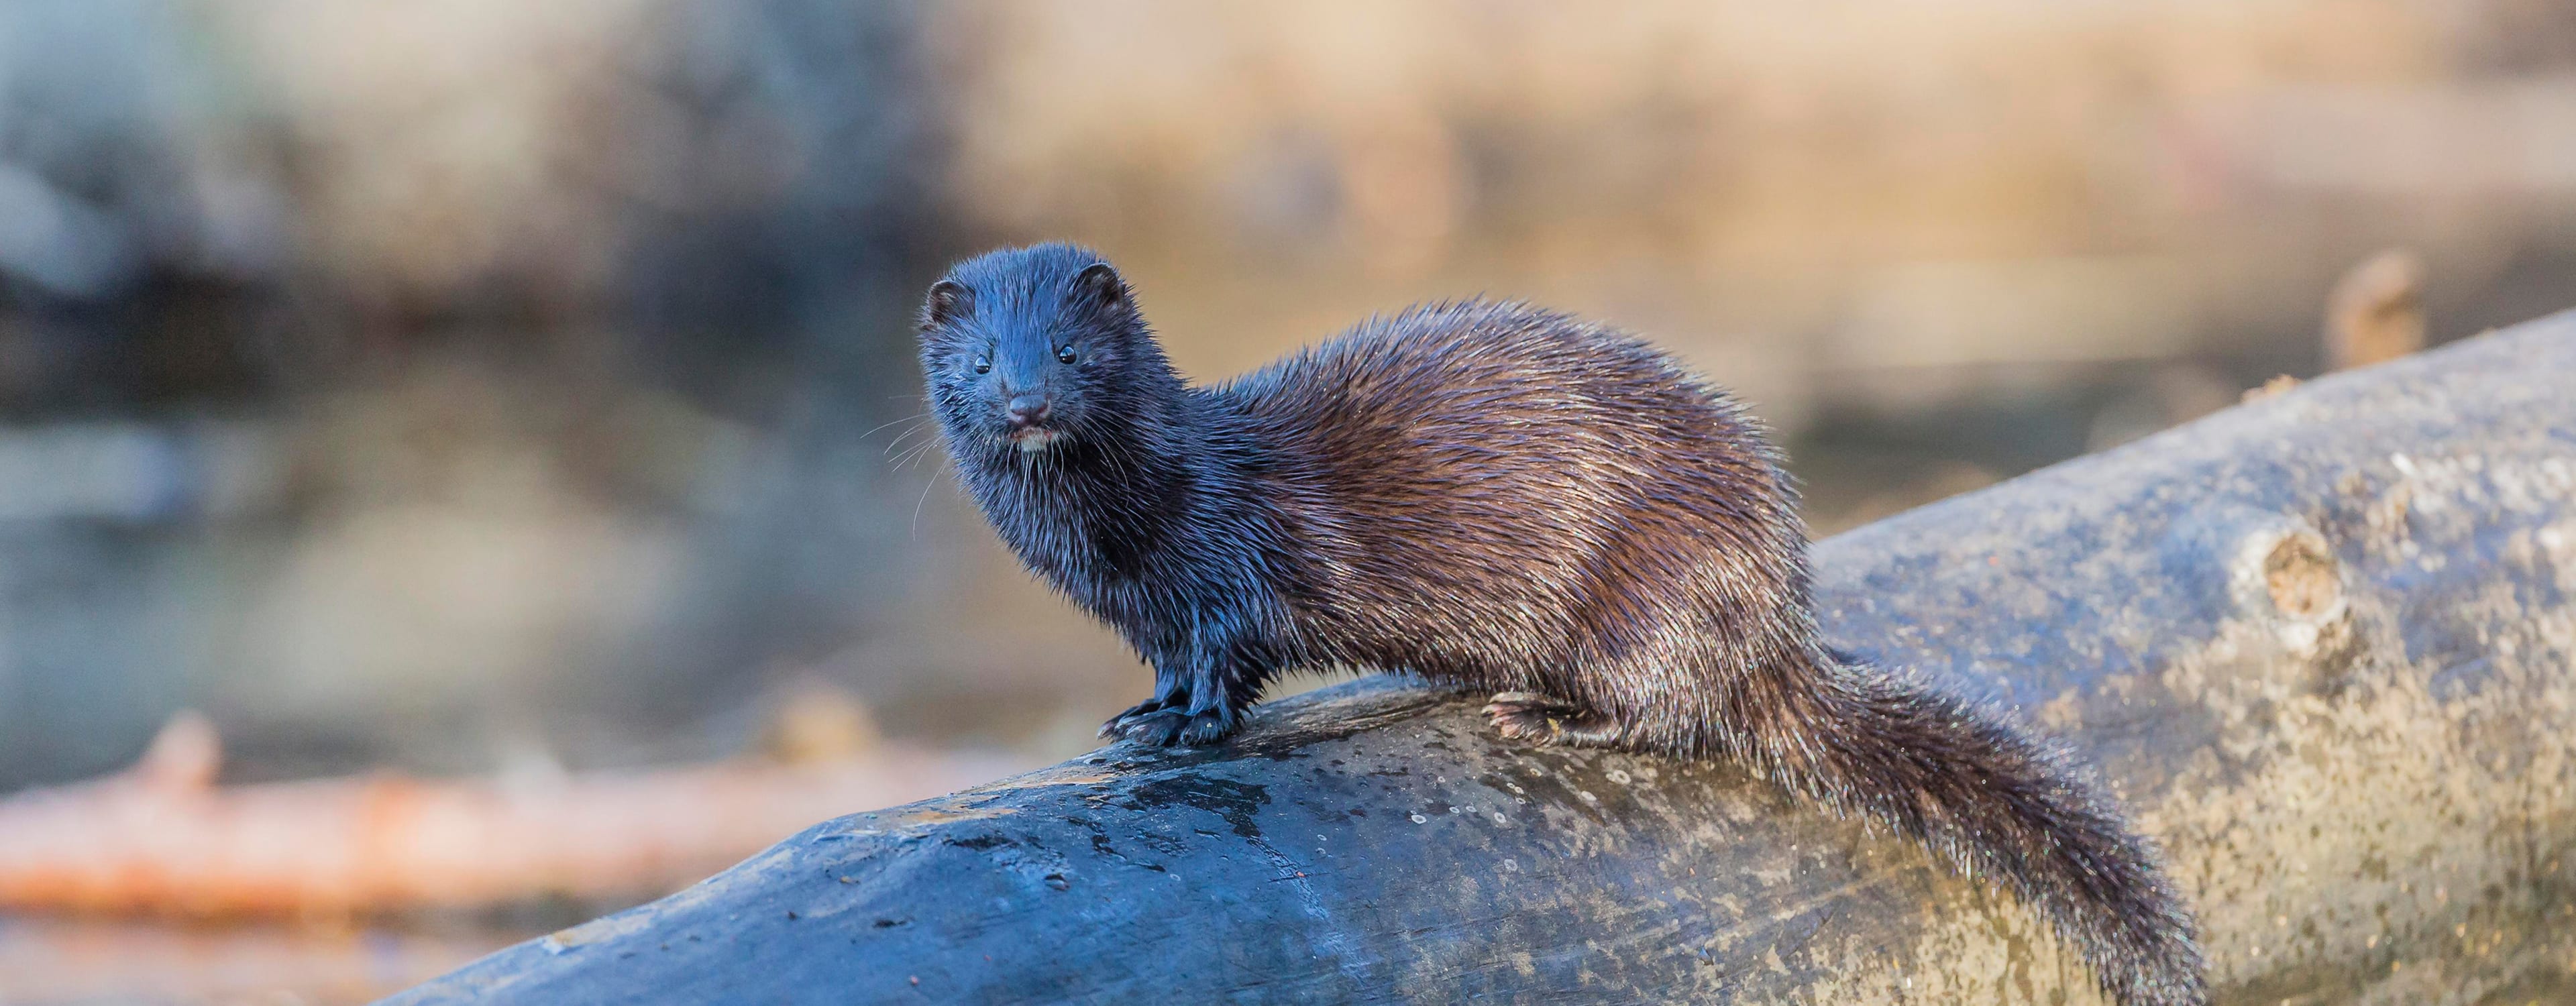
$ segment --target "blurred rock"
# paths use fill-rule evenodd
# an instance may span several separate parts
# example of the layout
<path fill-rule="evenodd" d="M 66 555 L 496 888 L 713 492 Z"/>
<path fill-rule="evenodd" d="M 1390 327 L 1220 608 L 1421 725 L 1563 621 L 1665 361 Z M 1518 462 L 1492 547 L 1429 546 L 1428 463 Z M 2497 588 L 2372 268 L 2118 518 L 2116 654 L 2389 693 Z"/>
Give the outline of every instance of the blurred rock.
<path fill-rule="evenodd" d="M 2424 266 L 2418 257 L 2402 248 L 2381 252 L 2352 267 L 2337 283 L 2328 300 L 2324 336 L 2327 371 L 2335 371 L 2383 363 L 2424 349 L 2427 329 L 2423 301 Z"/>

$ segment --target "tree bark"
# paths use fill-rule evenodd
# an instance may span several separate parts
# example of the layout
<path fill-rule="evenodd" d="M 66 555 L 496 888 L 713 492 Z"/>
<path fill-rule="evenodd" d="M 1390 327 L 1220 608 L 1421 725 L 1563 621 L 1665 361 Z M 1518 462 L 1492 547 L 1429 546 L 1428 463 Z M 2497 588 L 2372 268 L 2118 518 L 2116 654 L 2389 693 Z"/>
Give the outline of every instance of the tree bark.
<path fill-rule="evenodd" d="M 2214 983 L 2226 1002 L 2519 1002 L 2576 996 L 2576 313 L 2376 368 L 2327 378 L 2156 436 L 1838 536 L 1817 548 L 1821 621 L 1836 644 L 2004 707 L 2071 746 L 2159 843 L 2204 924 Z M 1265 706 L 1242 737 L 1220 750 L 1174 752 L 1122 747 L 941 799 L 827 821 L 684 893 L 509 949 L 389 1001 L 545 1003 L 1195 1001 L 2041 1003 L 2098 1001 L 2092 978 L 2019 903 L 1941 868 L 1917 847 L 1794 802 L 1730 766 L 1507 744 L 1488 734 L 1468 697 L 1378 676 Z"/>

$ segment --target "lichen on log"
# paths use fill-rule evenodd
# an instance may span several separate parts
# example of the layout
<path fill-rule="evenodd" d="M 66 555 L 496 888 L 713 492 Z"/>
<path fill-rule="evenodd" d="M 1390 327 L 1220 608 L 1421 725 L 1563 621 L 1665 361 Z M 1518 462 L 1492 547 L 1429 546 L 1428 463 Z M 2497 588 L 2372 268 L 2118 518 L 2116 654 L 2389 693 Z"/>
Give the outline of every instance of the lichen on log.
<path fill-rule="evenodd" d="M 2201 918 L 2221 1001 L 2471 1003 L 2576 995 L 2576 314 L 2562 315 L 2385 366 L 2325 378 L 2162 434 L 1838 536 L 1817 548 L 1821 620 L 1834 643 L 2021 715 L 2074 749 L 2160 844 Z M 927 802 L 833 819 L 678 895 L 505 950 L 390 1002 L 671 1003 L 1382 1001 L 2095 1002 L 2092 980 L 2024 907 L 1903 842 L 1795 803 L 1733 768 L 1614 753 L 1524 748 L 1490 736 L 1469 697 L 1378 676 L 1265 706 L 1240 739 L 1217 751 L 1149 751 L 1127 746 Z"/>

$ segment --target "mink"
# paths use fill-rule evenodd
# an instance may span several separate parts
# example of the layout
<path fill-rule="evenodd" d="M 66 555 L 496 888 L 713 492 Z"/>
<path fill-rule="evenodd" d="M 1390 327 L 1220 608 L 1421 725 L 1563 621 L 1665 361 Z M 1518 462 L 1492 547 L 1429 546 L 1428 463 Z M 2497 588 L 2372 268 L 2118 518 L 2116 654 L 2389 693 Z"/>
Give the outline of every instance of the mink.
<path fill-rule="evenodd" d="M 1153 745 L 1212 745 L 1233 733 L 1265 686 L 1293 668 L 1385 668 L 1493 696 L 1483 715 L 1506 738 L 1733 762 L 1835 814 L 1859 816 L 1921 842 L 1967 874 L 1993 877 L 2041 912 L 2091 965 L 2102 988 L 2126 1006 L 2203 1003 L 2206 995 L 2195 923 L 2146 842 L 2058 751 L 1983 708 L 1828 646 L 1819 635 L 1795 489 L 1762 425 L 1731 397 L 1637 337 L 1517 302 L 1440 302 L 1377 318 L 1226 383 L 1191 385 L 1168 362 L 1119 271 L 1088 248 L 1045 244 L 990 252 L 958 264 L 930 289 L 919 320 L 928 397 L 963 486 L 1030 569 L 1120 634 L 1155 670 L 1152 696 L 1103 725 L 1102 735 Z"/>

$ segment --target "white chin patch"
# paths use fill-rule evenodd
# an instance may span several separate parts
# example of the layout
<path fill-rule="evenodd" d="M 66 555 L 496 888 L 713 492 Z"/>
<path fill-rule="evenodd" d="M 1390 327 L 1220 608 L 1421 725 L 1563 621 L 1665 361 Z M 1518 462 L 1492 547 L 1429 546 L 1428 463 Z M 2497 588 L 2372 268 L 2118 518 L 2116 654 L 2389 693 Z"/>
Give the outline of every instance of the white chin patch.
<path fill-rule="evenodd" d="M 1061 435 L 1058 431 L 1046 429 L 1032 429 L 1016 433 L 1011 436 L 1013 442 L 1023 453 L 1034 453 L 1045 450 L 1055 442 Z"/>

